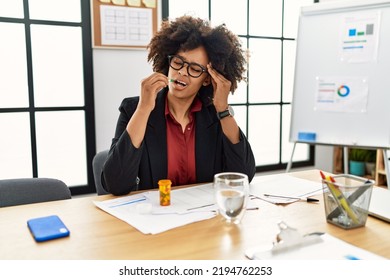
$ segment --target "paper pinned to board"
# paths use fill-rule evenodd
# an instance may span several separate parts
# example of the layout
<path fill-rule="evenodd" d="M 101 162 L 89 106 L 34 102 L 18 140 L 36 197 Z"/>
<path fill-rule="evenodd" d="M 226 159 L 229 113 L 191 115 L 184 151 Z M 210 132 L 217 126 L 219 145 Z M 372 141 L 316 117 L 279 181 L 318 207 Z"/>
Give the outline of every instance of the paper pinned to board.
<path fill-rule="evenodd" d="M 142 1 L 144 5 L 148 8 L 156 8 L 156 0 L 144 0 Z"/>

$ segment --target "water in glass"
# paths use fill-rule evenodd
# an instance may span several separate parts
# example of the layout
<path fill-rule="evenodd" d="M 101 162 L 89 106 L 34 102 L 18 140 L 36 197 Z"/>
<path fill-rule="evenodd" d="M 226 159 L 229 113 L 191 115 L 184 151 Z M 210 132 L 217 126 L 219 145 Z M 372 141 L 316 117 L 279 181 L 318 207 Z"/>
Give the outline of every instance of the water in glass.
<path fill-rule="evenodd" d="M 248 195 L 249 184 L 247 175 L 240 173 L 225 172 L 214 175 L 214 183 L 216 202 L 219 208 L 219 212 L 225 219 L 229 223 L 239 223 L 245 211 Z"/>

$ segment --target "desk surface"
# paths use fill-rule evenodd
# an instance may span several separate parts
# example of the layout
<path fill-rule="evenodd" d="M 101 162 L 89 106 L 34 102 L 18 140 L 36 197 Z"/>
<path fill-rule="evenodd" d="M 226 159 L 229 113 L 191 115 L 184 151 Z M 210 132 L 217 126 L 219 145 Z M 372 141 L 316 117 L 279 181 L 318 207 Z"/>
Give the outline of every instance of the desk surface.
<path fill-rule="evenodd" d="M 390 224 L 369 216 L 365 227 L 349 230 L 344 230 L 326 222 L 322 200 L 319 195 L 320 203 L 315 204 L 303 202 L 298 202 L 283 206 L 256 200 L 260 210 L 247 211 L 240 225 L 227 226 L 221 220 L 220 216 L 204 221 L 198 222 L 155 235 L 145 235 L 126 223 L 97 208 L 92 201 L 110 199 L 111 195 L 95 196 L 59 201 L 10 207 L 0 208 L 0 259 L 90 259 L 94 260 L 105 259 L 136 259 L 140 260 L 155 259 L 245 259 L 244 253 L 246 249 L 258 246 L 268 242 L 273 242 L 278 231 L 277 223 L 282 220 L 291 226 L 297 228 L 302 234 L 317 231 L 325 232 L 357 246 L 390 259 Z M 58 214 L 71 231 L 70 237 L 50 241 L 43 243 L 36 243 L 31 236 L 26 223 L 29 218 Z M 318 170 L 290 173 L 297 177 L 312 180 L 320 180 Z"/>

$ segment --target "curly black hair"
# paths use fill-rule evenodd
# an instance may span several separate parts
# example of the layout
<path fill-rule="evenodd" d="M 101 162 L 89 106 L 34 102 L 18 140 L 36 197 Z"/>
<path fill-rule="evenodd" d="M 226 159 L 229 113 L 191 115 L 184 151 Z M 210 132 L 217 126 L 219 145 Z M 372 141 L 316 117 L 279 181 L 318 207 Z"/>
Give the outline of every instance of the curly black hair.
<path fill-rule="evenodd" d="M 242 47 L 238 37 L 226 28 L 224 24 L 212 28 L 209 21 L 185 15 L 172 21 L 164 20 L 160 29 L 152 39 L 148 46 L 149 53 L 148 56 L 148 62 L 152 62 L 153 70 L 167 75 L 169 70 L 168 55 L 176 54 L 180 51 L 185 51 L 192 50 L 203 45 L 207 53 L 212 66 L 227 79 L 231 82 L 231 93 L 236 90 L 238 82 L 244 79 L 243 75 L 246 69 L 245 68 L 246 61 Z"/>

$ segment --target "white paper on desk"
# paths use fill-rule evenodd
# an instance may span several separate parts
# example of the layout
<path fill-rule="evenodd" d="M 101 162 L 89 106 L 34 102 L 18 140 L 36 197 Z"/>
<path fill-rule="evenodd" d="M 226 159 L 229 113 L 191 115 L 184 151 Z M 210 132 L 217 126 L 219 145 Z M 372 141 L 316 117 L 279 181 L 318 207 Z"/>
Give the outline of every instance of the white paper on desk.
<path fill-rule="evenodd" d="M 275 260 L 357 260 L 355 259 L 364 260 L 385 260 L 385 258 L 350 244 L 342 240 L 325 233 L 321 236 L 322 242 L 287 250 L 282 252 L 274 253 L 271 252 L 272 245 L 271 243 L 260 247 L 249 249 L 244 254 L 250 259 Z"/>
<path fill-rule="evenodd" d="M 171 206 L 159 206 L 159 191 L 151 191 L 144 195 L 150 200 L 154 202 L 153 205 L 153 214 L 169 214 L 167 213 L 185 214 L 189 212 L 200 211 L 204 210 L 208 206 L 214 206 L 214 210 L 216 210 L 214 194 L 214 189 L 212 184 L 206 184 L 198 186 L 174 190 L 171 193 Z"/>
<path fill-rule="evenodd" d="M 287 174 L 278 174 L 276 175 L 258 176 L 254 178 L 250 184 L 250 195 L 257 197 L 261 199 L 272 203 L 281 204 L 285 204 L 295 202 L 300 200 L 298 199 L 290 199 L 271 197 L 267 197 L 263 194 L 269 194 L 282 196 L 297 197 L 306 198 L 313 195 L 322 194 L 322 186 L 321 181 L 316 182 L 308 180 L 298 178 L 291 176 Z"/>
<path fill-rule="evenodd" d="M 214 203 L 214 192 L 211 184 L 187 188 L 171 191 L 171 206 L 167 206 L 163 207 L 159 205 L 159 196 L 158 191 L 151 191 L 140 194 L 132 195 L 104 201 L 93 201 L 96 206 L 114 216 L 136 228 L 144 234 L 156 234 L 178 227 L 195 222 L 211 218 L 216 216 L 216 207 Z M 137 206 L 143 203 L 148 203 L 152 205 L 152 212 L 147 214 L 138 213 Z M 199 207 L 198 209 L 194 209 L 186 212 L 185 209 Z M 201 207 L 201 206 L 212 204 L 211 206 Z"/>

